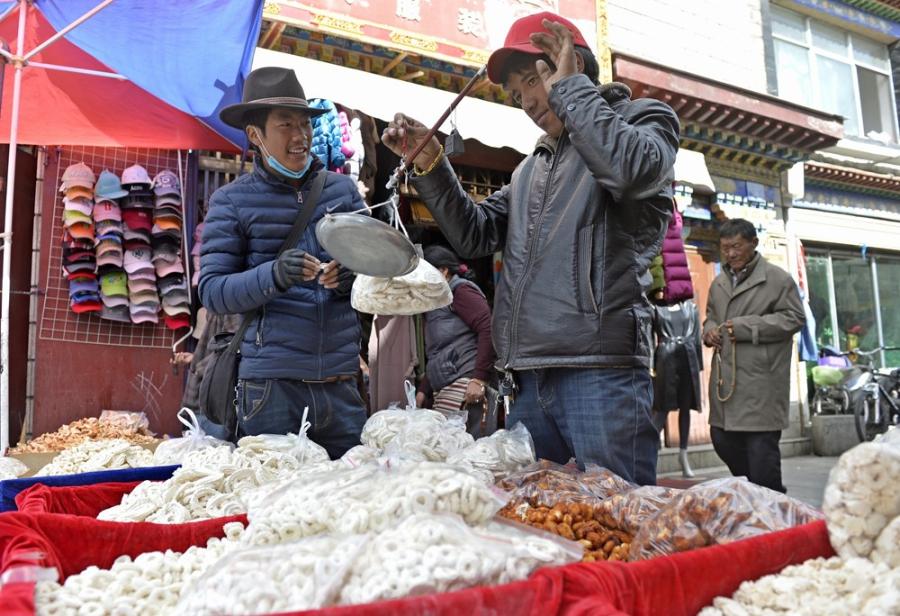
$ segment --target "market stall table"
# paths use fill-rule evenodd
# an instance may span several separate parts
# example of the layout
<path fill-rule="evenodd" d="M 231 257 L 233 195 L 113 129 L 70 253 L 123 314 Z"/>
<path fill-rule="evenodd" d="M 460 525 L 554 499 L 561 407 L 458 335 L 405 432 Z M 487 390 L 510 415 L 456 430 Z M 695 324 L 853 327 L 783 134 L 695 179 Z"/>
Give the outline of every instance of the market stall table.
<path fill-rule="evenodd" d="M 694 614 L 716 596 L 729 595 L 744 581 L 758 578 L 809 559 L 833 556 L 824 522 L 818 522 L 737 542 L 639 562 L 623 563 L 587 563 L 541 569 L 527 580 L 501 586 L 481 587 L 443 594 L 293 613 L 323 616 L 394 614 L 413 615 L 422 614 L 494 613 L 505 614 L 659 614 L 662 605 L 668 614 Z M 180 525 L 166 530 L 175 537 L 164 537 L 166 526 L 142 523 L 124 524 L 95 521 L 68 515 L 11 513 L 0 515 L 0 535 L 23 530 L 30 534 L 12 549 L 0 547 L 3 568 L 18 554 L 43 549 L 48 554 L 44 564 L 58 567 L 65 576 L 91 565 L 108 566 L 118 552 L 133 554 L 152 549 L 185 549 L 190 545 L 201 545 L 211 536 L 221 536 L 222 524 L 240 517 Z M 8 614 L 34 614 L 33 584 L 9 584 L 0 589 L 0 602 Z M 72 535 L 80 532 L 104 538 L 103 542 L 72 541 Z"/>

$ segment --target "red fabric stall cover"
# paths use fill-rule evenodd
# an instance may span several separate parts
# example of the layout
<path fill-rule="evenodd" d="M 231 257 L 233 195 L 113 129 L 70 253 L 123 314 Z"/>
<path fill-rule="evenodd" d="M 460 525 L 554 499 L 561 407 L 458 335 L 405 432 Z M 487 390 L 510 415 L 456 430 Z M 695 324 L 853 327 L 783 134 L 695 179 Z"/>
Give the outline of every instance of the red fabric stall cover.
<path fill-rule="evenodd" d="M 96 518 L 101 511 L 121 503 L 122 497 L 132 491 L 140 482 L 113 482 L 81 486 L 51 487 L 41 484 L 36 484 L 19 493 L 15 499 L 18 511 L 26 513 L 58 513 L 92 517 Z"/>
<path fill-rule="evenodd" d="M 194 545 L 204 545 L 209 538 L 224 536 L 222 528 L 225 523 L 235 521 L 246 523 L 245 515 L 181 524 L 126 523 L 102 521 L 81 516 L 47 513 L 28 514 L 21 512 L 0 513 L 0 573 L 17 564 L 35 564 L 46 567 L 55 567 L 60 573 L 61 580 L 92 565 L 102 568 L 109 568 L 118 556 L 127 555 L 134 557 L 147 551 L 162 551 L 169 549 L 180 552 Z M 42 555 L 36 561 L 33 556 L 36 552 Z"/>

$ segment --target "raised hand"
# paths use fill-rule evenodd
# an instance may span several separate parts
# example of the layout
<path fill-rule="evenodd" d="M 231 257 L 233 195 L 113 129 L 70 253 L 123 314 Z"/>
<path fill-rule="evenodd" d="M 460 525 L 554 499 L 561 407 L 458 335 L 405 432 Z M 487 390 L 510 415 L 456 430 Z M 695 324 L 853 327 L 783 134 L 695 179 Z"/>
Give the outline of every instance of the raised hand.
<path fill-rule="evenodd" d="M 530 41 L 548 56 L 556 67 L 556 72 L 552 71 L 546 61 L 540 59 L 536 63 L 536 69 L 544 84 L 545 89 L 549 93 L 553 85 L 564 78 L 578 73 L 578 58 L 575 51 L 573 35 L 566 27 L 559 23 L 544 19 L 541 23 L 550 33 L 538 32 L 530 34 Z"/>
<path fill-rule="evenodd" d="M 430 130 L 422 123 L 401 113 L 397 113 L 382 133 L 382 143 L 398 156 L 402 157 L 414 151 Z M 441 152 L 441 145 L 436 137 L 432 137 L 430 141 L 412 162 L 421 169 L 427 169 Z"/>

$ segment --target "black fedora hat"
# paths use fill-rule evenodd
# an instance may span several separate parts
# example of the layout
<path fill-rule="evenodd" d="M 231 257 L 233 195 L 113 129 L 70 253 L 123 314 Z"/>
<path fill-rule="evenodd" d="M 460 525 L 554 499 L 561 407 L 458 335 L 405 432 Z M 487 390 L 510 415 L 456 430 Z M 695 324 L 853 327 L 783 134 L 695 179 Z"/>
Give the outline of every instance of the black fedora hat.
<path fill-rule="evenodd" d="M 221 120 L 232 127 L 243 129 L 243 116 L 249 111 L 259 109 L 288 108 L 306 112 L 311 116 L 322 115 L 326 110 L 311 108 L 306 98 L 302 87 L 293 70 L 280 67 L 264 67 L 252 71 L 245 80 L 241 103 L 228 106 L 222 109 L 219 114 Z"/>

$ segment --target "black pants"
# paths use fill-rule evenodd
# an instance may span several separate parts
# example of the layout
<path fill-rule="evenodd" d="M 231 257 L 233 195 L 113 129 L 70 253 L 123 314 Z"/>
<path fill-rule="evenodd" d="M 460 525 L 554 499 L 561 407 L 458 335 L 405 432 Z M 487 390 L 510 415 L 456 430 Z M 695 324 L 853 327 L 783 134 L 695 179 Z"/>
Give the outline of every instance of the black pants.
<path fill-rule="evenodd" d="M 763 431 L 757 432 L 727 431 L 711 425 L 712 443 L 717 454 L 726 464 L 733 476 L 745 476 L 751 482 L 786 494 L 786 489 L 782 482 L 781 469 L 781 458 L 779 446 L 781 431 Z"/>

